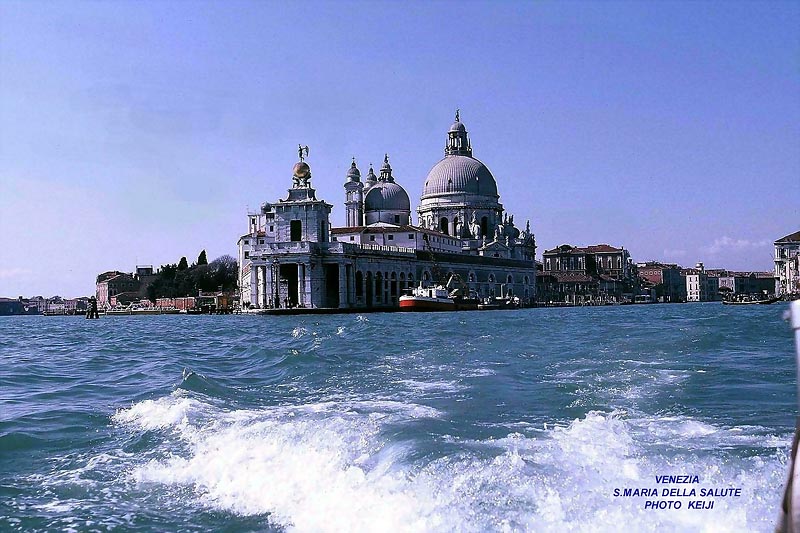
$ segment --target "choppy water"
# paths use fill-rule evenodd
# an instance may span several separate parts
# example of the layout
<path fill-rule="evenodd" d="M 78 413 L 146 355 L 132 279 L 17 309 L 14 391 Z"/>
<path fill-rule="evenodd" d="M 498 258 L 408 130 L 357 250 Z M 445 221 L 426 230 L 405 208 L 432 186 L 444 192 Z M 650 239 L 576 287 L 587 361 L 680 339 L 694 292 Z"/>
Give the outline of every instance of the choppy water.
<path fill-rule="evenodd" d="M 13 317 L 0 319 L 0 530 L 447 531 L 725 531 L 771 531 L 777 513 L 796 407 L 793 340 L 779 305 L 729 309 L 716 303 L 595 308 L 425 314 L 384 314 L 292 317 L 200 316 L 109 317 L 96 321 L 67 317 Z M 614 487 L 653 487 L 656 474 L 697 474 L 703 487 L 742 487 L 741 498 L 716 501 L 714 510 L 644 510 L 642 498 L 614 498 Z"/>

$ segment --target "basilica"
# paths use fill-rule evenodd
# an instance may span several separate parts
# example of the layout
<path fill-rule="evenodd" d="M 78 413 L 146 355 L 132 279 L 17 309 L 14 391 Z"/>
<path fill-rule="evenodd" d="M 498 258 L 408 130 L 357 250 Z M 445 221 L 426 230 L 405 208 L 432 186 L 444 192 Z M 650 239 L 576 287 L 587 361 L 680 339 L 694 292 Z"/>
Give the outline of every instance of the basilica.
<path fill-rule="evenodd" d="M 260 211 L 248 214 L 248 231 L 238 241 L 242 309 L 259 310 L 288 307 L 345 309 L 394 308 L 403 292 L 413 286 L 451 283 L 480 298 L 516 298 L 523 306 L 534 303 L 536 295 L 535 239 L 528 223 L 520 230 L 501 204 L 496 180 L 486 165 L 474 157 L 469 135 L 457 112 L 455 122 L 449 127 L 443 158 L 433 166 L 425 179 L 414 225 L 410 198 L 404 187 L 395 179 L 387 153 L 377 175 L 371 165 L 364 178 L 354 158 L 344 180 L 346 226 L 330 227 L 332 205 L 317 197 L 311 182 L 311 169 L 305 158 L 309 150 L 300 147 L 300 161 L 292 168 L 292 185 L 286 198 L 261 205 Z"/>

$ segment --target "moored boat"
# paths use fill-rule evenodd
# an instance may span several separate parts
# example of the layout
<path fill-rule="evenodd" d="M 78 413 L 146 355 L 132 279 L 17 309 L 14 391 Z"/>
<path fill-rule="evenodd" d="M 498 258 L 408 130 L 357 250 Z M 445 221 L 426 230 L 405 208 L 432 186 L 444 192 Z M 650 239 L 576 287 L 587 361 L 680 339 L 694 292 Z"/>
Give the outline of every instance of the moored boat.
<path fill-rule="evenodd" d="M 739 301 L 735 300 L 724 300 L 721 302 L 725 305 L 762 305 L 771 304 L 776 302 L 781 299 L 777 297 L 772 297 L 774 298 L 770 298 L 755 300 L 743 300 Z"/>
<path fill-rule="evenodd" d="M 440 285 L 429 287 L 417 287 L 411 290 L 411 293 L 400 296 L 399 301 L 399 306 L 401 311 L 452 311 L 457 310 L 456 301 L 450 296 L 445 288 Z"/>
<path fill-rule="evenodd" d="M 128 307 L 108 308 L 105 313 L 107 315 L 153 315 L 172 314 L 178 314 L 180 310 L 173 308 L 167 308 L 140 306 L 135 304 Z"/>
<path fill-rule="evenodd" d="M 493 298 L 486 298 L 482 301 L 481 301 L 477 307 L 480 310 L 490 310 L 513 309 L 518 309 L 520 306 L 519 298 L 513 297 L 508 297 L 504 298 L 498 297 Z"/>

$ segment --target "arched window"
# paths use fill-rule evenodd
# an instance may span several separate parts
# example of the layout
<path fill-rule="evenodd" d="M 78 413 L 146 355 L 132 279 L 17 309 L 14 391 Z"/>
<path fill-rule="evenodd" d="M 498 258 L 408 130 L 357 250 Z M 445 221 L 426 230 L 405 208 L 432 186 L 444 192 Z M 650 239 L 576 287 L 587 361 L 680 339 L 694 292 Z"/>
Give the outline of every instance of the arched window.
<path fill-rule="evenodd" d="M 457 216 L 453 218 L 452 229 L 453 227 L 453 235 L 455 236 L 459 236 L 461 232 L 460 231 L 459 219 Z"/>
<path fill-rule="evenodd" d="M 488 278 L 488 282 L 490 283 L 494 283 L 495 282 L 495 278 L 493 274 L 489 274 Z"/>
<path fill-rule="evenodd" d="M 480 223 L 481 229 L 481 235 L 483 236 L 487 236 L 488 234 L 488 217 L 484 216 L 481 219 Z"/>
<path fill-rule="evenodd" d="M 470 272 L 468 276 L 468 281 L 471 282 L 475 282 L 475 276 L 474 272 Z"/>
<path fill-rule="evenodd" d="M 507 283 L 511 284 L 512 282 L 513 284 L 513 277 L 510 273 L 507 277 Z"/>
<path fill-rule="evenodd" d="M 527 286 L 529 283 L 529 278 L 526 274 L 526 276 L 524 276 L 524 282 Z M 526 297 L 527 295 L 527 288 L 526 290 Z"/>
<path fill-rule="evenodd" d="M 445 217 L 441 217 L 440 222 L 440 230 L 441 232 L 449 235 L 449 228 L 448 219 Z"/>

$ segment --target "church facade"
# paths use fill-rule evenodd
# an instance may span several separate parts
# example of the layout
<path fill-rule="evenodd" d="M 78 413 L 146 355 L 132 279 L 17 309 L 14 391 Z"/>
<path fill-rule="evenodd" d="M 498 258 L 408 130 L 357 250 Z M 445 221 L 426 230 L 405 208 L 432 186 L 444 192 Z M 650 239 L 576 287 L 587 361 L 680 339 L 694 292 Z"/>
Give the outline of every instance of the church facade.
<path fill-rule="evenodd" d="M 258 212 L 248 214 L 248 232 L 238 240 L 240 299 L 243 309 L 266 309 L 287 307 L 363 309 L 397 307 L 403 291 L 413 286 L 452 283 L 481 298 L 517 298 L 522 305 L 531 305 L 536 299 L 535 239 L 528 222 L 523 230 L 516 227 L 513 216 L 504 212 L 492 172 L 474 156 L 467 131 L 458 114 L 448 132 L 444 158 L 434 165 L 425 180 L 417 212 L 417 225 L 413 224 L 409 194 L 395 179 L 387 154 L 377 176 L 371 166 L 364 180 L 354 158 L 345 178 L 345 227 L 330 227 L 331 204 L 317 198 L 311 183 L 311 170 L 300 149 L 300 160 L 292 169 L 292 185 L 285 199 L 263 204 Z"/>

